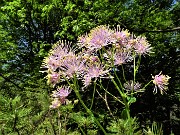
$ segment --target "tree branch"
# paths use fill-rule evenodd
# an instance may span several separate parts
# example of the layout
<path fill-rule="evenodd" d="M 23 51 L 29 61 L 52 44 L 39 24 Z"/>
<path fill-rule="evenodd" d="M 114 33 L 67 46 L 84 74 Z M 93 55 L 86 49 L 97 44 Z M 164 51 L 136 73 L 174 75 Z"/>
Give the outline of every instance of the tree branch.
<path fill-rule="evenodd" d="M 22 88 L 12 81 L 8 78 L 4 76 L 2 76 L 4 75 L 0 73 L 0 76 L 6 80 L 7 81 L 11 83 L 17 87 L 17 88 L 22 89 L 24 88 Z"/>
<path fill-rule="evenodd" d="M 134 30 L 132 31 L 139 32 L 169 32 L 176 31 L 180 30 L 180 27 L 176 27 L 171 29 L 157 30 Z"/>

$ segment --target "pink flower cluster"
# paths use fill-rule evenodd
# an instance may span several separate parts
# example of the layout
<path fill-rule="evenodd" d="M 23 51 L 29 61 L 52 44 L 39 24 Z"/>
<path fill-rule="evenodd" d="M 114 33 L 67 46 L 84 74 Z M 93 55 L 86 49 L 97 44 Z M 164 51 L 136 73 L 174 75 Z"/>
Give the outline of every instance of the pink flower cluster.
<path fill-rule="evenodd" d="M 117 66 L 131 62 L 136 55 L 145 55 L 151 53 L 152 49 L 150 45 L 147 41 L 145 37 L 138 36 L 137 38 L 132 34 L 129 33 L 128 30 L 121 30 L 119 26 L 115 29 L 111 29 L 107 26 L 98 26 L 90 31 L 90 33 L 80 36 L 76 45 L 76 49 L 73 49 L 73 46 L 69 42 L 63 41 L 57 42 L 51 50 L 48 57 L 45 58 L 43 65 L 44 68 L 47 68 L 47 73 L 48 83 L 54 87 L 58 86 L 62 82 L 68 81 L 75 77 L 79 80 L 81 80 L 85 88 L 91 84 L 92 80 L 96 80 L 101 77 L 105 78 L 109 78 L 109 71 L 116 66 Z M 54 108 L 64 103 L 66 97 L 68 96 L 69 92 L 64 86 L 53 93 L 54 100 L 51 107 Z M 155 76 L 155 80 L 154 83 L 161 89 L 163 89 L 167 83 L 163 75 L 162 80 L 164 81 L 158 81 L 159 76 Z M 131 83 L 127 87 L 128 90 L 132 88 Z M 138 89 L 140 84 L 137 84 Z M 65 93 L 63 97 L 63 93 Z"/>
<path fill-rule="evenodd" d="M 106 26 L 98 26 L 90 31 L 90 33 L 83 35 L 78 38 L 78 46 L 81 51 L 78 51 L 72 48 L 71 44 L 66 42 L 60 42 L 56 43 L 52 50 L 51 50 L 49 55 L 44 61 L 44 65 L 47 69 L 48 75 L 48 83 L 54 86 L 58 83 L 74 77 L 75 76 L 83 82 L 84 86 L 88 86 L 93 78 L 103 77 L 107 74 L 112 67 L 124 64 L 133 60 L 134 54 L 141 55 L 147 54 L 151 52 L 151 48 L 145 37 L 141 37 L 133 38 L 135 37 L 126 30 L 121 30 L 119 26 L 114 30 L 113 30 Z"/>
<path fill-rule="evenodd" d="M 53 91 L 52 97 L 53 99 L 52 103 L 50 107 L 51 108 L 58 108 L 61 104 L 65 104 L 67 99 L 66 98 L 71 92 L 70 88 L 65 86 L 58 88 L 57 91 Z"/>
<path fill-rule="evenodd" d="M 157 88 L 159 88 L 161 94 L 164 95 L 162 94 L 167 92 L 164 92 L 168 89 L 167 85 L 170 84 L 168 82 L 171 77 L 167 76 L 169 75 L 164 75 L 160 72 L 158 75 L 152 76 L 153 80 L 153 82 L 155 85 L 154 91 L 153 91 L 156 95 L 157 91 Z"/>
<path fill-rule="evenodd" d="M 101 49 L 103 46 L 107 46 L 111 41 L 111 38 L 112 32 L 108 27 L 104 26 L 99 26 L 91 30 L 89 34 L 87 35 L 88 34 L 79 37 L 79 45 L 80 47 L 84 47 L 88 49 L 90 51 Z"/>

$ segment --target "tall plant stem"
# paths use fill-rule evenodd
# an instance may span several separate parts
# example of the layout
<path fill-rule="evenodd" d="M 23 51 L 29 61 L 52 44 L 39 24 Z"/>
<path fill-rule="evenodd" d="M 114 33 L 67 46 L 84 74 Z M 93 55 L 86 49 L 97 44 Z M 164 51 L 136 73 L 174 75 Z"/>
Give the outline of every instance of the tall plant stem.
<path fill-rule="evenodd" d="M 143 90 L 152 82 L 154 81 L 152 80 L 150 81 L 142 88 Z"/>
<path fill-rule="evenodd" d="M 61 134 L 62 125 L 61 122 L 60 118 L 61 116 L 60 110 L 58 110 L 58 124 L 59 130 L 58 128 L 59 132 L 59 135 Z"/>
<path fill-rule="evenodd" d="M 90 109 L 88 109 L 88 108 L 85 104 L 81 97 L 79 92 L 78 83 L 76 78 L 75 76 L 73 80 L 74 88 L 73 86 L 74 91 L 80 102 L 86 111 L 91 117 L 92 115 L 96 123 L 103 132 L 104 134 L 105 135 L 107 134 L 105 130 L 101 125 L 98 120 L 94 117 L 94 115 Z M 71 84 L 70 86 L 72 86 Z"/>
<path fill-rule="evenodd" d="M 83 135 L 87 135 L 86 134 L 80 126 L 79 128 L 81 131 Z"/>
<path fill-rule="evenodd" d="M 137 62 L 137 66 L 136 64 L 135 55 L 134 58 L 133 64 L 134 66 L 134 78 L 133 82 L 135 83 L 136 78 L 136 74 L 139 68 L 141 59 L 141 55 L 140 54 Z"/>
<path fill-rule="evenodd" d="M 94 80 L 94 86 L 93 95 L 91 103 L 90 110 L 92 107 L 94 102 L 94 98 L 96 89 L 96 82 Z"/>
<path fill-rule="evenodd" d="M 100 84 L 96 84 L 99 86 L 101 87 L 99 88 L 102 88 L 106 93 L 110 95 L 117 101 L 124 105 L 124 103 L 115 96 L 105 89 L 102 84 L 101 79 L 100 80 Z"/>
<path fill-rule="evenodd" d="M 136 66 L 135 55 L 134 58 L 133 65 L 134 69 L 133 78 L 134 76 L 133 82 L 134 83 L 135 83 L 136 73 Z M 134 85 L 133 83 L 133 89 L 134 91 Z"/>
<path fill-rule="evenodd" d="M 131 118 L 130 113 L 130 107 L 126 98 L 127 95 L 123 92 L 125 91 L 121 91 L 121 90 L 113 78 L 111 78 L 112 81 L 115 86 L 119 92 L 122 98 L 123 102 L 125 106 L 125 109 L 127 117 L 128 122 L 130 122 L 130 135 L 133 135 L 132 126 Z M 121 87 L 123 90 L 122 86 L 121 84 Z"/>
<path fill-rule="evenodd" d="M 130 113 L 129 108 L 130 110 L 129 105 L 126 99 L 126 94 L 123 93 L 125 92 L 122 92 L 120 88 L 119 88 L 117 84 L 113 78 L 111 78 L 112 81 L 115 86 L 119 92 L 123 100 L 123 104 L 124 102 L 126 113 L 129 120 L 130 118 Z"/>
<path fill-rule="evenodd" d="M 126 79 L 124 69 L 122 64 L 121 66 L 123 74 L 123 77 L 126 83 L 127 80 Z"/>

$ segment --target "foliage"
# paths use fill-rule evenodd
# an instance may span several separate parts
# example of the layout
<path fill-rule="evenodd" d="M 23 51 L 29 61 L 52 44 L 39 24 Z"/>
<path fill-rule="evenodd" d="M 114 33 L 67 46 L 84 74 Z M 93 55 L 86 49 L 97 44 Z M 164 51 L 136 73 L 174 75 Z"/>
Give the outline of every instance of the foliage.
<path fill-rule="evenodd" d="M 1 98 L 0 119 L 0 132 L 6 134 L 35 134 L 53 134 L 53 124 L 49 122 L 49 115 L 54 121 L 56 117 L 49 109 L 50 99 L 49 95 L 53 89 L 47 86 L 43 78 L 46 74 L 39 73 L 43 58 L 46 56 L 52 44 L 61 39 L 76 41 L 77 37 L 82 34 L 99 25 L 109 24 L 111 28 L 119 24 L 123 28 L 128 29 L 136 35 L 144 35 L 154 48 L 154 54 L 151 58 L 147 56 L 141 59 L 141 66 L 139 71 L 137 80 L 143 80 L 144 83 L 152 77 L 148 74 L 158 74 L 161 69 L 164 74 L 171 76 L 168 94 L 161 96 L 152 94 L 152 89 L 148 86 L 146 94 L 139 95 L 135 98 L 137 102 L 132 104 L 131 108 L 131 115 L 138 117 L 141 127 L 147 126 L 149 121 L 152 123 L 155 121 L 162 123 L 164 133 L 170 134 L 171 130 L 175 134 L 180 132 L 179 129 L 179 109 L 180 95 L 179 90 L 180 86 L 179 79 L 179 46 L 180 40 L 179 28 L 179 18 L 180 2 L 171 0 L 142 0 L 123 0 L 119 1 L 105 0 L 97 0 L 93 1 L 87 0 L 67 0 L 69 1 L 60 0 L 2 0 L 0 4 L 0 66 L 0 94 Z M 98 112 L 104 113 L 108 111 L 104 102 L 97 100 L 99 99 L 95 99 L 93 108 Z M 122 110 L 120 106 L 115 107 L 116 102 L 110 102 L 109 105 L 111 111 L 117 114 Z M 15 119 L 12 116 L 16 109 L 19 118 L 17 125 L 18 133 L 12 125 Z M 17 102 L 17 106 L 12 109 L 9 104 L 18 97 L 21 99 Z M 30 116 L 26 112 L 22 119 L 19 114 L 24 108 L 17 108 L 22 105 L 27 112 L 30 111 Z M 81 130 L 75 127 L 67 134 L 80 134 Z M 90 89 L 84 98 L 88 103 L 90 100 L 87 95 L 93 95 Z M 108 116 L 105 116 L 103 122 L 104 126 L 108 123 L 106 120 Z M 84 111 L 79 105 L 75 105 L 75 110 L 80 109 Z M 103 97 L 106 97 L 100 92 Z M 8 116 L 8 119 L 3 119 Z M 96 133 L 96 127 L 94 127 L 95 131 Z M 27 120 L 25 124 L 24 120 Z M 70 127 L 73 127 L 73 123 Z M 108 82 L 103 82 L 107 84 Z"/>
<path fill-rule="evenodd" d="M 153 122 L 151 128 L 148 127 L 148 131 L 145 130 L 145 133 L 148 135 L 163 135 L 162 125 L 160 125 L 155 122 Z"/>
<path fill-rule="evenodd" d="M 134 119 L 130 119 L 130 121 L 125 120 L 121 119 L 117 119 L 116 121 L 112 121 L 107 128 L 107 130 L 109 130 L 112 135 L 128 134 L 131 134 L 129 129 L 132 128 L 133 132 L 134 135 L 137 135 L 142 134 L 142 130 L 141 132 L 138 128 L 139 128 L 139 125 L 137 123 L 135 117 Z M 131 128 L 131 123 L 133 123 L 133 125 Z"/>

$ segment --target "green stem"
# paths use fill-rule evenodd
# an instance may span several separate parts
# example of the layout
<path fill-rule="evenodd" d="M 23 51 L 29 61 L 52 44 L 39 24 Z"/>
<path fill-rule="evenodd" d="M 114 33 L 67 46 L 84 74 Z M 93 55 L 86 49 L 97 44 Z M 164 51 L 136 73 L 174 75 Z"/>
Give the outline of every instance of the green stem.
<path fill-rule="evenodd" d="M 137 64 L 136 66 L 135 56 L 134 54 L 134 84 L 135 82 L 136 74 L 139 68 L 141 59 L 141 55 L 139 55 L 139 58 L 137 62 Z"/>
<path fill-rule="evenodd" d="M 114 72 L 119 84 L 120 84 L 121 89 L 123 90 L 123 88 L 122 84 L 118 76 L 116 71 L 114 69 Z M 124 92 L 125 91 L 123 91 L 123 92 Z"/>
<path fill-rule="evenodd" d="M 62 124 L 61 126 L 60 116 L 61 114 L 59 110 L 58 111 L 58 124 L 59 130 L 59 134 L 61 134 Z"/>
<path fill-rule="evenodd" d="M 120 89 L 117 84 L 114 80 L 115 79 L 111 78 L 112 81 L 119 92 L 123 100 L 125 106 L 125 110 L 127 115 L 127 120 L 131 121 L 130 110 L 129 105 L 126 99 L 126 94 L 120 90 Z M 132 123 L 130 123 L 130 129 L 131 135 L 133 134 L 132 131 L 133 133 L 132 128 Z"/>
<path fill-rule="evenodd" d="M 75 76 L 73 80 L 74 88 L 73 86 L 74 91 L 80 102 L 90 116 L 93 116 L 94 119 L 96 123 L 100 128 L 103 132 L 104 134 L 105 135 L 107 134 L 104 128 L 103 128 L 99 122 L 94 116 L 94 115 L 90 109 L 88 109 L 88 108 L 85 104 L 81 98 L 80 93 L 79 95 L 79 91 L 77 87 L 78 86 L 76 77 Z M 71 84 L 70 86 L 72 86 Z"/>
<path fill-rule="evenodd" d="M 94 80 L 94 86 L 93 95 L 90 108 L 91 109 L 93 105 L 94 101 L 95 92 L 96 88 L 96 82 Z"/>
<path fill-rule="evenodd" d="M 125 82 L 127 82 L 125 75 L 125 74 L 124 70 L 123 65 L 121 65 L 123 74 L 123 79 L 124 77 Z"/>
<path fill-rule="evenodd" d="M 122 97 L 126 96 L 125 95 L 120 89 L 114 79 L 111 77 L 111 80 L 115 86 Z M 109 76 L 110 76 L 110 75 L 109 74 Z"/>
<path fill-rule="evenodd" d="M 135 82 L 135 77 L 136 77 L 136 64 L 135 63 L 137 62 L 135 61 L 135 56 L 134 56 L 133 64 L 134 66 L 133 67 L 134 67 L 134 74 L 133 74 L 134 79 L 133 79 L 133 86 Z M 133 91 L 135 91 L 133 90 Z M 134 89 L 134 88 L 133 88 Z"/>
<path fill-rule="evenodd" d="M 126 99 L 126 95 L 121 91 L 116 82 L 115 82 L 113 78 L 111 78 L 112 81 L 115 86 L 119 92 L 123 100 L 125 107 L 125 108 L 127 115 L 128 119 L 130 119 L 130 114 L 128 101 L 127 103 Z"/>
<path fill-rule="evenodd" d="M 87 135 L 86 134 L 81 127 L 79 127 L 83 135 Z"/>
<path fill-rule="evenodd" d="M 101 79 L 100 81 L 100 86 L 98 83 L 97 85 L 101 87 L 99 88 L 101 88 L 107 93 L 110 95 L 117 101 L 124 105 L 125 104 L 121 101 L 115 96 L 108 91 L 104 88 L 101 82 Z"/>
<path fill-rule="evenodd" d="M 144 90 L 153 80 L 152 80 L 148 82 L 142 89 Z"/>

